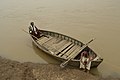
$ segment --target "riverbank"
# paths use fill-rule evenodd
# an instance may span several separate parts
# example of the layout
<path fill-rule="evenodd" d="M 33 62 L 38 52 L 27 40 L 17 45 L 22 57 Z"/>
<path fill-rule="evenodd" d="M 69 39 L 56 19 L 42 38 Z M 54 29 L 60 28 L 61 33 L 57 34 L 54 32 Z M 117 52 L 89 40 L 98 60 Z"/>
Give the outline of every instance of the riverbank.
<path fill-rule="evenodd" d="M 50 64 L 44 64 L 34 63 L 28 62 L 22 63 L 15 61 L 14 61 L 0 57 L 0 80 L 80 80 L 78 79 L 83 80 L 120 80 L 120 79 L 114 79 L 110 77 L 111 78 L 105 78 L 107 79 L 100 78 L 84 72 L 77 69 L 72 68 L 68 68 L 62 69 L 58 66 L 60 65 Z"/>

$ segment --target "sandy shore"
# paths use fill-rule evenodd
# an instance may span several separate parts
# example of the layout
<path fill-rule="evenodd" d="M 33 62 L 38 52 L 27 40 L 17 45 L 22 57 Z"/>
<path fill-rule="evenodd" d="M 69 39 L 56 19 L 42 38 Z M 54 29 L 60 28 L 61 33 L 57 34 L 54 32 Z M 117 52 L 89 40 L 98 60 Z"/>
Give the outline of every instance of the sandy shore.
<path fill-rule="evenodd" d="M 28 62 L 22 63 L 15 61 L 10 60 L 0 57 L 0 80 L 120 80 L 120 79 L 114 79 L 110 77 L 110 78 L 103 79 L 103 78 L 98 77 L 94 76 L 89 73 L 89 74 L 79 70 L 78 69 L 70 68 L 61 69 L 59 66 L 60 65 L 50 64 L 44 64 L 34 63 Z"/>

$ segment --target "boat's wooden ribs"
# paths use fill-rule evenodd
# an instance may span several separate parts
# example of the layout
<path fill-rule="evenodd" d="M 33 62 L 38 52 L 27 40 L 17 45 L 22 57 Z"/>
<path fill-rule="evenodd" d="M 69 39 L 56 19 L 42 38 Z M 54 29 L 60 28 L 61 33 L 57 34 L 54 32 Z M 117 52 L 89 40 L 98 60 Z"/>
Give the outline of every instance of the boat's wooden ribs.
<path fill-rule="evenodd" d="M 52 42 L 56 39 L 52 37 L 51 38 L 47 40 L 47 41 L 42 44 L 42 45 L 47 44 L 53 43 Z"/>
<path fill-rule="evenodd" d="M 56 37 L 61 38 L 65 40 L 67 40 L 81 46 L 83 45 L 83 43 L 75 39 L 65 35 L 59 33 L 47 31 L 44 31 L 44 33 L 53 37 Z"/>
<path fill-rule="evenodd" d="M 67 41 L 65 40 L 61 40 L 60 38 L 60 41 L 56 43 L 57 40 L 59 40 L 58 38 L 55 42 L 53 41 L 52 40 L 51 44 L 44 44 L 43 46 L 47 48 L 47 49 L 51 51 L 55 54 L 59 53 L 59 51 L 58 51 L 61 47 L 67 43 Z"/>
<path fill-rule="evenodd" d="M 46 45 L 50 45 L 50 46 L 58 39 L 54 37 L 53 37 L 47 41 L 43 44 L 43 46 Z"/>
<path fill-rule="evenodd" d="M 42 45 L 45 47 L 51 50 L 57 51 L 56 50 L 58 49 L 54 46 L 57 44 L 62 41 L 62 40 L 55 37 L 52 38 L 52 39 L 44 44 Z M 58 43 L 58 41 L 59 41 L 59 42 Z"/>
<path fill-rule="evenodd" d="M 74 54 L 78 53 L 81 48 L 79 45 L 78 47 L 71 52 L 67 57 L 67 59 L 71 57 L 72 56 L 74 56 Z"/>
<path fill-rule="evenodd" d="M 52 47 L 58 50 L 68 42 L 65 40 L 63 40 L 58 43 L 53 45 Z"/>
<path fill-rule="evenodd" d="M 41 37 L 37 42 L 41 45 L 43 46 L 51 52 L 51 54 L 53 54 L 59 57 L 65 58 L 66 59 L 71 58 L 69 57 L 74 56 L 74 54 L 78 53 L 80 49 L 80 47 L 84 44 L 79 41 L 68 36 L 52 32 L 46 32 L 48 31 L 44 32 L 45 34 L 49 36 L 49 38 L 44 36 L 45 37 Z"/>
<path fill-rule="evenodd" d="M 48 36 L 50 37 L 44 37 L 39 39 L 37 42 L 42 45 L 43 44 L 48 41 L 52 39 L 52 37 Z"/>
<path fill-rule="evenodd" d="M 68 49 L 69 50 L 73 45 L 73 43 L 72 43 L 67 46 L 61 51 L 57 54 L 60 58 L 62 55 L 64 55 L 65 51 L 66 53 Z"/>
<path fill-rule="evenodd" d="M 54 54 L 58 55 L 62 52 L 73 43 L 66 41 L 65 43 L 61 45 L 62 46 L 58 49 L 58 53 L 56 53 Z M 58 44 L 58 46 L 59 46 L 59 45 Z"/>
<path fill-rule="evenodd" d="M 70 49 L 68 49 L 64 52 L 65 53 L 61 55 L 61 57 L 72 49 L 75 45 L 74 43 L 73 45 L 68 48 Z"/>
<path fill-rule="evenodd" d="M 56 44 L 60 43 L 63 39 L 59 38 L 53 43 Z"/>
<path fill-rule="evenodd" d="M 57 56 L 61 57 L 67 52 L 75 45 L 73 43 L 62 52 L 61 53 L 61 54 Z"/>
<path fill-rule="evenodd" d="M 68 49 L 68 51 L 64 53 L 65 54 L 60 57 L 66 58 L 73 52 L 74 52 L 75 49 L 78 49 L 76 48 L 80 46 L 73 44 L 75 45 L 71 47 L 69 51 Z"/>

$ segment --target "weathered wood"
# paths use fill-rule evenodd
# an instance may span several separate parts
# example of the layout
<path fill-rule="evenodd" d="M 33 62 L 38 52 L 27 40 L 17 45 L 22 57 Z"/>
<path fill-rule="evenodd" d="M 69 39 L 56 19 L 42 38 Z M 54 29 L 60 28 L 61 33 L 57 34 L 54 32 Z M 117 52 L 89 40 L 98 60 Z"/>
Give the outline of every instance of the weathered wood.
<path fill-rule="evenodd" d="M 34 37 L 30 34 L 32 38 L 32 39 L 36 46 L 45 52 L 62 61 L 66 61 L 62 63 L 62 65 L 66 65 L 70 60 L 70 65 L 75 65 L 73 66 L 79 67 L 79 62 L 78 58 L 75 58 L 76 55 L 79 55 L 81 49 L 84 49 L 82 48 L 84 44 L 81 42 L 75 39 L 65 35 L 59 33 L 43 30 L 41 30 L 41 32 L 48 36 L 49 36 L 51 37 L 46 37 L 44 36 L 38 39 L 34 39 Z M 94 52 L 89 48 L 91 52 L 90 52 L 93 56 L 95 53 L 95 57 L 94 58 L 98 57 L 98 59 L 93 60 L 92 63 L 92 67 L 96 67 L 102 62 L 102 58 L 101 60 L 100 57 L 99 58 L 95 52 Z M 74 43 L 76 45 L 73 45 Z M 72 42 L 73 44 L 71 44 Z M 72 59 L 73 58 L 75 59 Z"/>
<path fill-rule="evenodd" d="M 71 54 L 79 47 L 81 46 L 76 45 L 74 46 L 67 52 L 61 57 L 66 58 Z"/>
<path fill-rule="evenodd" d="M 82 48 L 79 46 L 71 52 L 67 57 L 68 60 L 72 55 L 77 53 L 77 52 Z"/>
<path fill-rule="evenodd" d="M 58 51 L 54 53 L 57 54 L 62 47 L 67 43 L 69 42 L 65 40 L 62 40 L 62 41 L 58 43 L 51 46 L 51 48 L 54 48 Z"/>
<path fill-rule="evenodd" d="M 45 45 L 48 46 L 49 51 L 50 50 L 55 54 L 59 53 L 60 51 L 58 50 L 62 48 L 61 47 L 65 45 L 65 44 L 69 42 L 65 40 L 62 40 L 62 41 L 56 44 L 49 45 Z"/>
<path fill-rule="evenodd" d="M 39 38 L 39 40 L 37 42 L 42 45 L 46 42 L 52 38 L 54 37 L 48 37 L 50 38 L 46 37 L 42 37 L 44 38 Z"/>
<path fill-rule="evenodd" d="M 43 46 L 47 47 L 48 48 L 52 46 L 53 44 L 53 43 L 58 39 L 54 37 L 50 39 L 43 44 Z"/>
<path fill-rule="evenodd" d="M 53 37 L 51 38 L 42 45 L 47 44 L 53 43 L 56 38 Z"/>
<path fill-rule="evenodd" d="M 90 40 L 89 42 L 82 46 L 80 50 L 74 54 L 73 54 L 70 56 L 69 57 L 66 62 L 65 60 L 64 62 L 59 65 L 63 68 L 67 65 L 70 60 L 75 58 L 81 51 L 87 47 L 89 43 L 91 43 L 94 39 Z"/>
<path fill-rule="evenodd" d="M 57 55 L 61 54 L 61 51 L 62 52 L 69 47 L 69 46 L 73 43 L 69 42 L 63 46 L 61 46 L 63 47 L 58 50 L 60 52 L 58 53 L 57 54 Z"/>
<path fill-rule="evenodd" d="M 69 58 L 73 58 L 73 59 L 83 50 L 87 47 L 89 43 L 90 43 L 95 39 L 91 39 L 90 41 L 81 47 L 79 51 L 74 54 L 72 53 L 69 57 Z"/>
<path fill-rule="evenodd" d="M 62 57 L 65 53 L 69 51 L 75 44 L 72 43 L 69 47 L 68 47 L 59 55 L 58 56 Z"/>

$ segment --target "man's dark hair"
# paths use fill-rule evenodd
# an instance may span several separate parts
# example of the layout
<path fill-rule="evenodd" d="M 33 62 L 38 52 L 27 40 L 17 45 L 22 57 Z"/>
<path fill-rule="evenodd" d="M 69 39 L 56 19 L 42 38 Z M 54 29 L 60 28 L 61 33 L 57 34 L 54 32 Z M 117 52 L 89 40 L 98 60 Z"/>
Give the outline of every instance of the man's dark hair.
<path fill-rule="evenodd" d="M 34 22 L 29 23 L 32 25 L 30 26 L 34 26 Z"/>

